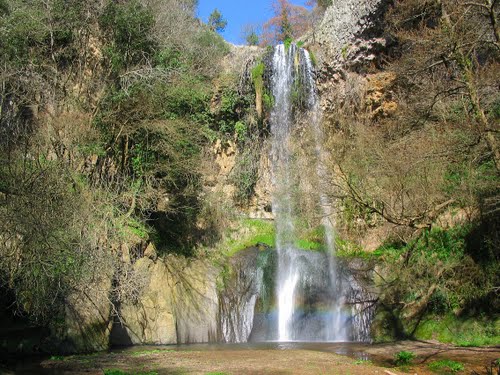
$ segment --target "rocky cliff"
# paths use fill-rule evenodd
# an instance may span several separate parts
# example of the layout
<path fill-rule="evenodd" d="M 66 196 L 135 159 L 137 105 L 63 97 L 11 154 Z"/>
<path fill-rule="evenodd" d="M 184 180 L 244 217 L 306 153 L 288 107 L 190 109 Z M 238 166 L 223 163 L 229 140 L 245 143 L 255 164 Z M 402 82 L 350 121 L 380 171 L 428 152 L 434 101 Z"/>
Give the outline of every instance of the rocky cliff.
<path fill-rule="evenodd" d="M 245 342 L 253 335 L 254 340 L 272 338 L 276 327 L 272 327 L 272 312 L 274 301 L 274 274 L 276 266 L 271 250 L 262 251 L 255 248 L 245 251 L 229 261 L 226 268 L 215 266 L 209 261 L 193 260 L 173 255 L 160 258 L 152 251 L 146 251 L 136 260 L 127 255 L 123 261 L 135 276 L 145 279 L 142 288 L 126 298 L 112 303 L 111 295 L 116 281 L 112 274 L 102 278 L 86 291 L 77 291 L 67 301 L 66 322 L 53 333 L 54 340 L 63 352 L 85 352 L 108 349 L 109 345 L 174 344 L 223 341 L 230 342 Z M 335 1 L 326 11 L 324 18 L 312 39 L 308 41 L 310 50 L 319 51 L 320 61 L 318 79 L 322 96 L 323 107 L 327 112 L 332 104 L 328 99 L 332 90 L 339 90 L 345 80 L 344 75 L 337 73 L 346 70 L 355 70 L 373 61 L 377 51 L 386 45 L 381 35 L 380 23 L 387 4 L 385 0 Z M 215 169 L 213 176 L 205 180 L 208 193 L 223 195 L 228 201 L 232 199 L 235 189 L 231 177 L 240 150 L 233 141 L 218 142 L 212 147 Z M 270 211 L 270 166 L 268 145 L 264 139 L 258 162 L 258 177 L 253 194 L 245 211 L 249 217 L 272 218 Z M 225 74 L 235 74 L 246 79 L 252 79 L 250 69 L 261 61 L 265 51 L 258 48 L 233 47 L 224 64 Z M 353 279 L 354 275 L 347 272 L 346 276 L 355 287 L 351 291 L 352 303 L 369 293 Z M 322 254 L 304 254 L 304 259 L 317 267 L 322 263 Z M 257 107 L 257 114 L 265 128 L 267 120 Z M 321 290 L 321 271 L 315 284 Z"/>
<path fill-rule="evenodd" d="M 324 57 L 323 63 L 330 67 L 338 67 L 344 65 L 352 67 L 357 67 L 371 61 L 375 60 L 379 51 L 384 48 L 387 42 L 383 37 L 383 20 L 389 1 L 385 0 L 350 0 L 348 1 L 334 1 L 332 6 L 327 8 L 321 23 L 310 41 L 318 44 Z"/>
<path fill-rule="evenodd" d="M 218 329 L 217 324 L 218 303 L 217 286 L 218 269 L 206 262 L 198 261 L 193 261 L 183 258 L 169 256 L 163 259 L 152 260 L 148 258 L 141 258 L 135 263 L 134 268 L 138 274 L 146 275 L 147 281 L 145 287 L 135 300 L 129 300 L 119 306 L 110 336 L 112 345 L 157 344 L 169 344 L 205 342 L 216 341 Z"/>

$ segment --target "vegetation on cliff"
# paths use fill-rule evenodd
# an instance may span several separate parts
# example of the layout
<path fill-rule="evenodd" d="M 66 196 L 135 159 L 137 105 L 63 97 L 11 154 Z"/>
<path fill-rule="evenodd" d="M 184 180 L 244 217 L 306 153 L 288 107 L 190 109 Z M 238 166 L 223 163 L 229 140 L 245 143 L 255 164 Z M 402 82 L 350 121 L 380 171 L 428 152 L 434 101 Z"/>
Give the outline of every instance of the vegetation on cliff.
<path fill-rule="evenodd" d="M 226 43 L 207 26 L 200 24 L 194 17 L 194 3 L 187 1 L 68 2 L 59 0 L 26 2 L 13 0 L 2 2 L 0 25 L 0 104 L 1 114 L 0 137 L 0 212 L 3 219 L 0 224 L 0 278 L 2 286 L 14 291 L 17 311 L 41 321 L 51 320 L 61 312 L 68 294 L 80 285 L 90 285 L 93 278 L 111 272 L 116 280 L 120 279 L 121 265 L 121 243 L 136 243 L 129 256 L 138 258 L 149 241 L 154 240 L 160 250 L 188 253 L 203 236 L 196 226 L 203 204 L 200 200 L 202 152 L 212 129 L 223 132 L 221 122 L 210 110 L 213 87 L 212 82 L 219 73 L 221 59 L 229 52 Z"/>
<path fill-rule="evenodd" d="M 342 213 L 339 228 L 344 236 L 357 240 L 364 237 L 366 246 L 379 247 L 378 253 L 383 255 L 380 303 L 392 313 L 399 337 L 418 335 L 419 323 L 430 314 L 463 316 L 485 314 L 493 318 L 500 308 L 498 295 L 500 254 L 498 139 L 499 121 L 498 113 L 500 56 L 498 46 L 498 2 L 485 2 L 449 1 L 398 1 L 390 8 L 386 18 L 385 32 L 390 35 L 388 47 L 376 62 L 344 73 L 343 90 L 336 92 L 335 105 L 328 116 L 327 125 L 330 129 L 330 145 L 334 152 L 331 170 L 337 172 L 332 195 L 342 200 Z"/>
<path fill-rule="evenodd" d="M 172 253 L 188 256 L 222 253 L 229 255 L 258 243 L 273 245 L 274 233 L 271 223 L 240 218 L 255 197 L 273 98 L 269 91 L 269 49 L 250 59 L 242 73 L 224 69 L 221 63 L 232 50 L 216 32 L 226 25 L 218 11 L 207 26 L 195 18 L 196 0 L 79 1 L 75 0 L 0 0 L 0 235 L 0 296 L 7 296 L 13 311 L 44 325 L 61 322 L 69 296 L 105 284 L 110 305 L 136 299 L 144 281 L 131 265 L 153 247 L 160 254 L 147 254 L 152 258 Z M 462 326 L 451 318 L 485 320 L 485 344 L 497 340 L 490 318 L 499 312 L 500 218 L 499 174 L 500 66 L 499 5 L 498 1 L 428 0 L 394 1 L 385 21 L 386 48 L 367 63 L 332 69 L 311 40 L 309 48 L 318 52 L 318 79 L 322 81 L 329 183 L 325 190 L 336 208 L 340 237 L 337 241 L 340 256 L 364 256 L 378 264 L 380 293 L 377 302 L 386 312 L 395 336 L 429 337 L 430 317 L 457 330 Z M 278 1 L 262 43 L 295 39 L 319 21 L 287 1 Z M 214 178 L 212 145 L 218 141 L 223 149 L 234 145 L 236 156 L 227 180 L 235 189 L 229 197 L 206 188 Z M 322 247 L 317 207 L 306 202 L 300 208 L 301 247 L 315 250 Z M 309 153 L 307 121 L 303 121 L 301 143 L 293 150 L 297 155 Z M 302 164 L 301 184 L 306 182 L 313 169 Z M 331 1 L 317 1 L 318 9 L 331 5 Z M 350 45 L 341 52 L 348 61 Z M 257 45 L 254 29 L 249 43 Z M 367 255 L 362 248 L 377 250 Z"/>

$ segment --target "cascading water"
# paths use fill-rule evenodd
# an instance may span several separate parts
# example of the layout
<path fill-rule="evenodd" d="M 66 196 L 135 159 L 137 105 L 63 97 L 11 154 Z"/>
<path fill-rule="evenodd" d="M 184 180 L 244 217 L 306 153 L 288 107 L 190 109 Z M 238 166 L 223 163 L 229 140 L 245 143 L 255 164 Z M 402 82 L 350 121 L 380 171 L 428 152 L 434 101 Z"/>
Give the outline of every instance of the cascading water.
<path fill-rule="evenodd" d="M 283 45 L 276 46 L 273 58 L 272 92 L 275 99 L 275 104 L 271 114 L 273 184 L 274 182 L 273 208 L 276 224 L 276 245 L 278 253 L 277 295 L 278 301 L 278 341 L 303 340 L 334 341 L 345 341 L 349 339 L 347 316 L 342 313 L 345 296 L 343 292 L 342 281 L 338 275 L 335 257 L 335 246 L 334 225 L 331 220 L 331 204 L 322 185 L 326 182 L 327 175 L 324 163 L 323 136 L 321 125 L 321 113 L 315 86 L 313 66 L 308 52 L 292 44 L 288 49 Z M 306 109 L 312 127 L 315 146 L 315 160 L 317 180 L 318 204 L 321 212 L 327 250 L 328 271 L 327 302 L 321 319 L 314 319 L 314 326 L 321 328 L 312 330 L 303 312 L 298 311 L 296 302 L 298 289 L 308 284 L 308 270 L 304 269 L 303 255 L 295 246 L 294 189 L 296 185 L 293 170 L 291 148 L 293 126 L 292 87 L 301 86 L 307 96 Z"/>
<path fill-rule="evenodd" d="M 272 204 L 276 229 L 276 251 L 253 248 L 248 249 L 237 257 L 241 263 L 236 269 L 233 279 L 220 294 L 220 310 L 219 317 L 221 340 L 226 342 L 265 341 L 370 341 L 370 326 L 374 311 L 370 289 L 370 273 L 366 271 L 363 262 L 358 260 L 340 260 L 335 256 L 334 205 L 327 193 L 327 184 L 330 179 L 327 167 L 327 154 L 323 145 L 322 115 L 315 83 L 315 74 L 309 53 L 293 44 L 287 48 L 282 44 L 275 48 L 272 61 L 271 90 L 275 103 L 270 115 L 271 131 L 271 156 L 273 193 Z M 321 225 L 324 231 L 325 252 L 301 250 L 298 244 L 298 233 L 303 219 L 299 213 L 304 202 L 314 209 L 314 214 L 321 217 Z M 305 149 L 297 149 L 305 133 Z M 304 162 L 312 171 L 304 171 Z"/>
<path fill-rule="evenodd" d="M 295 231 L 292 214 L 293 210 L 291 186 L 293 186 L 290 147 L 292 123 L 291 90 L 294 77 L 294 58 L 296 51 L 295 45 L 291 45 L 288 49 L 283 45 L 278 45 L 275 50 L 273 61 L 272 92 L 275 99 L 275 104 L 271 114 L 272 148 L 272 153 L 271 157 L 273 169 L 273 178 L 274 190 L 272 206 L 276 224 L 276 244 L 278 256 L 278 336 L 280 341 L 288 341 L 292 338 L 290 328 L 294 311 L 294 294 L 299 275 L 299 271 L 294 260 L 293 248 L 295 240 Z"/>

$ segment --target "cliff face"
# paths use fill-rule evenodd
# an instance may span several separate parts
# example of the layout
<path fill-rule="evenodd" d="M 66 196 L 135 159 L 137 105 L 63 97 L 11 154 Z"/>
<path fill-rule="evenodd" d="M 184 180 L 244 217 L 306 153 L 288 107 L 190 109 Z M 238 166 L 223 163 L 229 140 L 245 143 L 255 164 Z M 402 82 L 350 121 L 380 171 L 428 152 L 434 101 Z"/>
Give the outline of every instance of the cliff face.
<path fill-rule="evenodd" d="M 246 342 L 251 334 L 256 313 L 257 332 L 267 331 L 265 304 L 272 304 L 272 276 L 267 297 L 263 291 L 263 272 L 257 265 L 258 252 L 253 248 L 230 261 L 231 275 L 227 281 L 221 279 L 221 270 L 207 262 L 197 261 L 191 262 L 181 257 L 169 256 L 165 258 L 151 259 L 146 256 L 137 260 L 133 267 L 136 273 L 146 277 L 145 287 L 135 300 L 126 302 L 117 307 L 119 318 L 112 323 L 109 319 L 110 313 L 106 313 L 102 325 L 101 334 L 105 348 L 107 342 L 116 345 L 173 344 L 224 341 Z M 333 92 L 340 96 L 346 89 L 346 74 L 358 75 L 351 71 L 367 65 L 376 58 L 376 53 L 386 45 L 382 37 L 381 21 L 387 5 L 387 0 L 354 0 L 345 2 L 337 2 L 327 9 L 314 41 L 309 41 L 312 49 L 320 51 L 320 64 L 317 68 L 319 85 L 325 119 L 334 113 Z M 233 199 L 235 191 L 231 178 L 240 151 L 232 140 L 224 145 L 219 141 L 213 147 L 214 168 L 213 175 L 206 176 L 205 187 L 211 194 L 221 194 L 228 202 Z M 269 211 L 271 183 L 268 140 L 264 140 L 260 155 L 258 178 L 253 195 L 245 212 L 251 217 L 273 218 Z M 262 50 L 255 48 L 233 47 L 224 64 L 225 74 L 243 77 L 245 66 L 259 61 Z M 74 342 L 74 351 L 86 350 L 86 344 L 85 340 Z M 370 80 L 360 74 L 358 79 L 365 84 Z M 221 280 L 226 282 L 223 289 L 219 286 Z M 217 97 L 213 100 L 216 106 Z"/>
<path fill-rule="evenodd" d="M 153 260 L 148 258 L 141 258 L 134 264 L 134 268 L 137 273 L 145 276 L 147 281 L 145 287 L 135 300 L 128 300 L 119 307 L 119 318 L 115 320 L 110 338 L 111 344 L 120 345 L 153 344 L 173 344 L 207 342 L 216 341 L 218 332 L 217 323 L 218 301 L 217 294 L 217 278 L 220 271 L 207 262 L 189 260 L 173 256 L 169 256 L 164 259 Z"/>
<path fill-rule="evenodd" d="M 383 30 L 382 23 L 389 1 L 385 0 L 350 0 L 348 1 L 334 1 L 333 5 L 328 8 L 320 25 L 314 36 L 313 42 L 318 43 L 325 58 L 324 63 L 331 66 L 338 66 L 344 63 L 353 66 L 375 59 L 377 52 L 387 44 L 382 37 Z"/>

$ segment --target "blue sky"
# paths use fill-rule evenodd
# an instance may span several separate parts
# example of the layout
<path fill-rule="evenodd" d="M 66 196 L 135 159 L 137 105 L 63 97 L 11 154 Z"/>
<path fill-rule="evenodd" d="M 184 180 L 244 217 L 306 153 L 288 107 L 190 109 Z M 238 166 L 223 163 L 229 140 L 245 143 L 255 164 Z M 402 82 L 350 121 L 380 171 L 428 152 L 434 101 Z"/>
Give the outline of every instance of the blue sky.
<path fill-rule="evenodd" d="M 248 24 L 261 24 L 273 16 L 271 6 L 272 0 L 199 0 L 198 15 L 205 23 L 211 12 L 216 8 L 221 12 L 223 16 L 228 22 L 225 32 L 221 34 L 226 40 L 235 44 L 245 44 L 241 37 L 241 30 L 243 25 Z M 290 1 L 298 5 L 304 5 L 306 1 L 304 0 Z"/>

